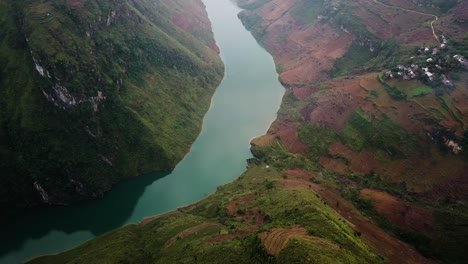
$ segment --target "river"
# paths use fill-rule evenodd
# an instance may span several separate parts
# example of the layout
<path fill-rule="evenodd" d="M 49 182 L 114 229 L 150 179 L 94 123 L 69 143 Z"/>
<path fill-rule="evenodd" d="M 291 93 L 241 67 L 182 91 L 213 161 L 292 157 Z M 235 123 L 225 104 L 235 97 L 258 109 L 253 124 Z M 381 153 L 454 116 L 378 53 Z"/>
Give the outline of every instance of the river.
<path fill-rule="evenodd" d="M 170 174 L 149 174 L 117 184 L 103 199 L 67 207 L 38 208 L 9 226 L 4 226 L 0 240 L 0 263 L 20 263 L 38 255 L 50 254 L 66 250 L 76 246 L 91 238 L 123 225 L 140 221 L 145 217 L 163 213 L 195 202 L 214 192 L 218 186 L 232 181 L 244 171 L 246 166 L 246 159 L 251 157 L 249 142 L 253 137 L 264 134 L 276 116 L 284 90 L 278 81 L 274 63 L 271 57 L 255 40 L 243 26 L 237 17 L 239 8 L 229 0 L 203 0 L 212 23 L 216 41 L 221 51 L 221 56 L 225 64 L 225 77 L 213 97 L 210 109 L 205 116 L 201 133 L 192 146 L 191 150 Z"/>

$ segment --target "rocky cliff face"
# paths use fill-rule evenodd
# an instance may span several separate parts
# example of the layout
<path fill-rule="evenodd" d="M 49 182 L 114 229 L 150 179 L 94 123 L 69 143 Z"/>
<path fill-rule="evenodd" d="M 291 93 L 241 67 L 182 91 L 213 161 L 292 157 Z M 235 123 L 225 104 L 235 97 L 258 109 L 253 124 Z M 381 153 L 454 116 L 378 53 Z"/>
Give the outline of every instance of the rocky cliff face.
<path fill-rule="evenodd" d="M 0 1 L 0 99 L 0 204 L 2 213 L 39 204 L 66 204 L 79 200 L 99 197 L 120 179 L 154 171 L 170 170 L 184 155 L 199 132 L 202 119 L 209 106 L 210 99 L 223 74 L 223 68 L 203 4 L 198 0 L 171 1 L 127 0 L 88 1 L 74 0 L 44 0 L 40 1 Z"/>

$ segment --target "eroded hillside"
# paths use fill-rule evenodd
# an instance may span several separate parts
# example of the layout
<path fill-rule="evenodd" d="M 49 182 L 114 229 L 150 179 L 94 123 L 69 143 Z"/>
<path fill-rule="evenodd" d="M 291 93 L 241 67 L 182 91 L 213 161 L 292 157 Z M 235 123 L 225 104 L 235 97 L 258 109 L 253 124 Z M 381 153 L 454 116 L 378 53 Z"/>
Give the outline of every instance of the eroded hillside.
<path fill-rule="evenodd" d="M 416 4 L 412 1 L 238 1 L 246 9 L 239 16 L 256 37 L 274 56 L 281 82 L 288 88 L 278 117 L 267 135 L 253 141 L 253 151 L 256 156 L 280 169 L 299 169 L 305 172 L 321 172 L 332 190 L 351 201 L 363 212 L 391 234 L 413 245 L 424 255 L 455 263 L 461 259 L 466 239 L 468 218 L 465 203 L 468 198 L 467 155 L 467 136 L 468 114 L 466 107 L 468 81 L 466 1 L 422 1 Z"/>
<path fill-rule="evenodd" d="M 0 207 L 4 216 L 17 209 L 42 204 L 66 204 L 79 200 L 99 197 L 119 180 L 154 171 L 170 170 L 185 154 L 200 131 L 202 119 L 209 106 L 210 99 L 223 75 L 223 68 L 203 4 L 198 0 L 169 1 L 123 0 L 89 1 L 71 0 L 44 0 L 40 1 L 0 1 L 0 114 Z"/>

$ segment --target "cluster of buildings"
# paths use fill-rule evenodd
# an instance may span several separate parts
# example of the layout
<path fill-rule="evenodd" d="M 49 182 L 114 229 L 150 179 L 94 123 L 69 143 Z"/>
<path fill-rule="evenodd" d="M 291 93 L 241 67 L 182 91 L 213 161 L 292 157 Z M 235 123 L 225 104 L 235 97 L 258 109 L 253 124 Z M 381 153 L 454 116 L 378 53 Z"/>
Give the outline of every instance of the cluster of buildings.
<path fill-rule="evenodd" d="M 443 83 L 442 84 L 449 87 L 453 87 L 454 83 L 450 81 L 446 74 L 448 72 L 453 68 L 466 67 L 468 68 L 468 60 L 461 55 L 457 54 L 453 55 L 449 55 L 448 48 L 448 41 L 446 37 L 442 35 L 440 38 L 442 43 L 439 48 L 422 47 L 417 50 L 417 55 L 410 58 L 412 64 L 408 65 L 400 65 L 390 70 L 384 72 L 383 77 L 386 79 L 402 79 L 404 80 L 419 79 L 424 81 L 431 85 L 431 83 L 437 80 L 437 84 Z"/>

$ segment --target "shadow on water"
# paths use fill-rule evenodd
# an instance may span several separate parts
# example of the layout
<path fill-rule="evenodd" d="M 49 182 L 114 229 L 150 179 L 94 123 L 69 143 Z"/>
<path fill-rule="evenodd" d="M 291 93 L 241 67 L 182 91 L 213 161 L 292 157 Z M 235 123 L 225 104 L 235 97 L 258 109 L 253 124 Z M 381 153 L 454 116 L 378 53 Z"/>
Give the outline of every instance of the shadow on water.
<path fill-rule="evenodd" d="M 68 234 L 79 231 L 89 231 L 95 236 L 122 226 L 131 215 L 139 199 L 142 195 L 147 187 L 155 181 L 167 175 L 167 173 L 151 173 L 137 178 L 124 181 L 118 184 L 100 200 L 96 201 L 91 201 L 71 206 L 38 208 L 21 216 L 15 222 L 4 225 L 0 228 L 0 245 L 0 257 L 12 251 L 21 249 L 27 240 L 40 238 L 52 231 L 61 231 Z"/>

